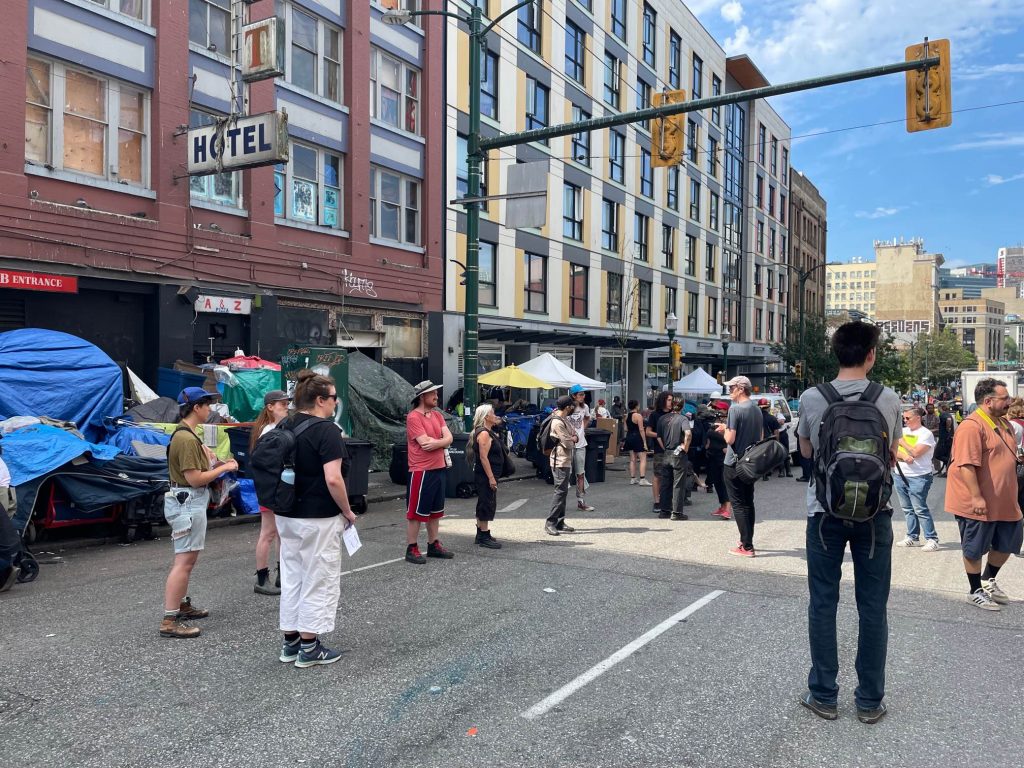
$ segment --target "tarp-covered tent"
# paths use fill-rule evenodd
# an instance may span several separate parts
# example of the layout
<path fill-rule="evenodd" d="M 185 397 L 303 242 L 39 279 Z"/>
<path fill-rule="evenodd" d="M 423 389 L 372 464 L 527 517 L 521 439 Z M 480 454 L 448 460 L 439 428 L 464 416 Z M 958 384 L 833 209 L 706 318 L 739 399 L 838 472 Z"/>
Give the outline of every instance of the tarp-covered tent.
<path fill-rule="evenodd" d="M 722 387 L 715 378 L 711 376 L 701 368 L 697 369 L 681 379 L 673 383 L 672 390 L 676 392 L 681 392 L 705 394 L 713 394 L 721 392 Z"/>
<path fill-rule="evenodd" d="M 223 391 L 223 399 L 232 417 L 241 422 L 254 421 L 264 406 L 263 396 L 274 389 L 282 389 L 282 376 L 280 368 L 276 370 L 264 368 L 258 369 L 247 369 L 234 371 L 232 384 L 225 385 Z"/>
<path fill-rule="evenodd" d="M 98 442 L 106 433 L 103 423 L 105 418 L 123 414 L 123 377 L 120 367 L 97 347 L 77 337 L 60 332 L 29 328 L 0 333 L 0 420 L 15 416 L 47 416 L 58 420 L 74 422 L 87 439 Z"/>
<path fill-rule="evenodd" d="M 606 385 L 599 381 L 590 378 L 574 370 L 549 353 L 543 353 L 537 357 L 525 363 L 519 365 L 519 369 L 528 373 L 558 388 L 567 388 L 577 384 L 588 390 L 604 389 Z"/>

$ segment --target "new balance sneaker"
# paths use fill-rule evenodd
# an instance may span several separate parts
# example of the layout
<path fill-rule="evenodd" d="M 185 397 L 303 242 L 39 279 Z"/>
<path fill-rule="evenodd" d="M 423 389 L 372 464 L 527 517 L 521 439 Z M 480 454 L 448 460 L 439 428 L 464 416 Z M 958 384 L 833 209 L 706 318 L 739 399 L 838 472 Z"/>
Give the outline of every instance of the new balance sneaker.
<path fill-rule="evenodd" d="M 578 510 L 586 512 L 595 511 L 595 507 L 586 503 L 584 500 L 578 500 Z"/>
<path fill-rule="evenodd" d="M 968 602 L 981 609 L 989 611 L 1001 611 L 1000 607 L 989 595 L 983 587 L 968 595 Z"/>
<path fill-rule="evenodd" d="M 640 486 L 650 487 L 653 484 L 649 481 L 648 481 L 646 477 L 644 477 L 639 480 L 637 484 Z"/>
<path fill-rule="evenodd" d="M 341 658 L 342 652 L 331 650 L 325 646 L 317 639 L 311 648 L 307 649 L 307 644 L 302 644 L 295 662 L 296 668 L 305 668 L 320 665 L 326 665 L 331 664 L 337 661 Z"/>
<path fill-rule="evenodd" d="M 729 550 L 728 553 L 735 556 L 752 558 L 756 556 L 754 548 L 748 549 L 743 548 L 741 544 Z"/>
<path fill-rule="evenodd" d="M 896 547 L 907 548 L 911 548 L 920 546 L 920 542 L 916 539 L 906 536 L 903 540 L 896 542 Z"/>
<path fill-rule="evenodd" d="M 454 558 L 454 554 L 443 547 L 439 539 L 436 539 L 428 544 L 427 557 L 430 557 L 444 559 L 450 559 Z"/>
<path fill-rule="evenodd" d="M 922 547 L 922 552 L 931 552 L 938 551 L 940 547 L 938 541 L 933 539 L 928 539 Z"/>
<path fill-rule="evenodd" d="M 874 724 L 884 717 L 887 712 L 887 708 L 885 703 L 880 703 L 878 707 L 869 709 L 857 708 L 857 718 L 861 723 L 870 724 Z"/>
<path fill-rule="evenodd" d="M 180 620 L 192 620 L 201 619 L 209 616 L 209 610 L 198 608 L 193 605 L 189 596 L 186 596 L 180 603 L 178 614 Z"/>
<path fill-rule="evenodd" d="M 405 555 L 405 560 L 411 563 L 418 564 L 426 564 L 426 559 L 420 551 L 417 544 L 414 543 L 407 546 L 407 549 Z"/>
<path fill-rule="evenodd" d="M 1001 605 L 1005 605 L 1009 603 L 1009 597 L 999 586 L 994 578 L 986 580 L 984 578 L 981 583 L 986 595 L 995 602 Z"/>
<path fill-rule="evenodd" d="M 296 661 L 299 655 L 301 648 L 301 639 L 297 637 L 294 641 L 283 640 L 282 649 L 278 660 L 283 663 L 291 663 Z"/>
<path fill-rule="evenodd" d="M 814 698 L 809 691 L 800 701 L 801 705 L 808 709 L 816 715 L 826 720 L 836 720 L 838 717 L 838 710 L 836 705 L 829 705 L 821 702 Z"/>

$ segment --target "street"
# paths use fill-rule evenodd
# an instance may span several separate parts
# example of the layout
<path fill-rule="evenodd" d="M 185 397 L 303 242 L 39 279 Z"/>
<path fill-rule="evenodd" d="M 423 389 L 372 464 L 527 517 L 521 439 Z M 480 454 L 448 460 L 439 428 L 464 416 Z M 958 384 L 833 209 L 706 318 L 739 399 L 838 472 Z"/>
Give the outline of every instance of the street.
<path fill-rule="evenodd" d="M 886 718 L 873 727 L 857 722 L 853 702 L 856 619 L 848 555 L 839 620 L 840 720 L 825 723 L 798 705 L 808 671 L 804 550 L 806 485 L 780 478 L 757 484 L 757 559 L 727 557 L 736 537 L 735 524 L 710 517 L 715 497 L 696 492 L 689 522 L 663 521 L 650 513 L 651 489 L 630 486 L 620 458 L 606 483 L 593 485 L 587 498 L 598 511 L 567 516 L 578 532 L 551 538 L 542 532 L 551 487 L 532 478 L 500 485 L 494 533 L 505 547 L 495 552 L 473 546 L 473 500 L 450 500 L 440 536 L 457 558 L 418 566 L 403 562 L 403 502 L 373 504 L 358 524 L 364 548 L 345 562 L 338 625 L 326 642 L 348 651 L 338 665 L 302 670 L 278 662 L 277 600 L 252 592 L 254 524 L 212 529 L 191 583 L 194 601 L 212 611 L 197 640 L 165 640 L 157 634 L 163 585 L 171 557 L 169 540 L 66 550 L 63 564 L 45 565 L 37 581 L 0 596 L 0 732 L 5 764 L 24 766 L 717 766 L 916 766 L 1019 763 L 1024 742 L 1020 648 L 1024 630 L 1024 604 L 1016 600 L 996 614 L 968 606 L 955 523 L 940 508 L 945 481 L 937 479 L 930 494 L 943 547 L 940 551 L 894 550 Z M 1012 558 L 998 578 L 1010 596 L 1024 596 L 1024 569 Z M 893 516 L 897 541 L 905 530 L 901 512 Z"/>

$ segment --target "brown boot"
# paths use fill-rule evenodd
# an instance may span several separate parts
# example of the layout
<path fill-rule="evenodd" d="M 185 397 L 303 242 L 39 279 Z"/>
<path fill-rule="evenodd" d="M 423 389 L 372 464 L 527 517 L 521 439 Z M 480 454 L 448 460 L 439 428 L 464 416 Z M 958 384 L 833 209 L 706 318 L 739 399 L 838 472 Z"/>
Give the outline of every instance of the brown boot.
<path fill-rule="evenodd" d="M 209 610 L 198 608 L 192 605 L 190 597 L 186 596 L 181 602 L 179 608 L 179 618 L 183 620 L 193 620 L 205 618 L 209 615 Z"/>
<path fill-rule="evenodd" d="M 199 627 L 190 626 L 183 624 L 179 618 L 165 617 L 161 623 L 159 631 L 161 636 L 172 638 L 190 638 L 199 636 L 201 631 Z"/>

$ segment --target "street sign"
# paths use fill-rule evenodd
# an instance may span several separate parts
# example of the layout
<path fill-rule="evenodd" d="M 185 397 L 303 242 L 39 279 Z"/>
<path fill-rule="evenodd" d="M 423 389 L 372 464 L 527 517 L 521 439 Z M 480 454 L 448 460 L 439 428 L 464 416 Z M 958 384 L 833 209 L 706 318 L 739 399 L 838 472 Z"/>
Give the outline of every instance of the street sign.
<path fill-rule="evenodd" d="M 219 296 L 199 295 L 193 305 L 196 312 L 224 314 L 233 314 L 250 315 L 251 311 L 252 300 L 248 298 L 225 297 Z"/>
<path fill-rule="evenodd" d="M 254 82 L 284 75 L 285 39 L 284 24 L 275 17 L 271 17 L 243 26 L 243 40 L 241 78 L 246 82 Z"/>
<path fill-rule="evenodd" d="M 546 222 L 547 208 L 547 185 L 549 177 L 549 163 L 545 160 L 533 162 L 510 165 L 507 172 L 507 189 L 510 194 L 527 193 L 535 194 L 535 196 L 508 199 L 506 203 L 506 215 L 505 226 L 509 229 L 543 227 Z"/>
<path fill-rule="evenodd" d="M 934 55 L 940 57 L 940 65 L 924 70 L 910 70 L 906 72 L 907 131 L 912 132 L 947 127 L 952 123 L 950 45 L 949 39 L 930 40 L 926 38 L 924 43 L 907 47 L 905 54 L 907 62 L 922 60 Z"/>
<path fill-rule="evenodd" d="M 652 131 L 652 167 L 669 167 L 678 165 L 682 162 L 685 151 L 685 137 L 684 130 L 686 117 L 684 113 L 663 118 L 657 118 L 651 121 Z M 653 94 L 653 106 L 682 102 L 686 100 L 686 90 L 672 90 Z"/>
<path fill-rule="evenodd" d="M 6 288 L 49 292 L 78 293 L 77 277 L 30 272 L 25 272 L 0 269 L 0 288 Z"/>
<path fill-rule="evenodd" d="M 249 116 L 237 116 L 218 119 L 216 123 L 188 130 L 188 176 L 204 175 L 287 162 L 289 157 L 288 126 L 287 114 L 281 110 Z"/>

